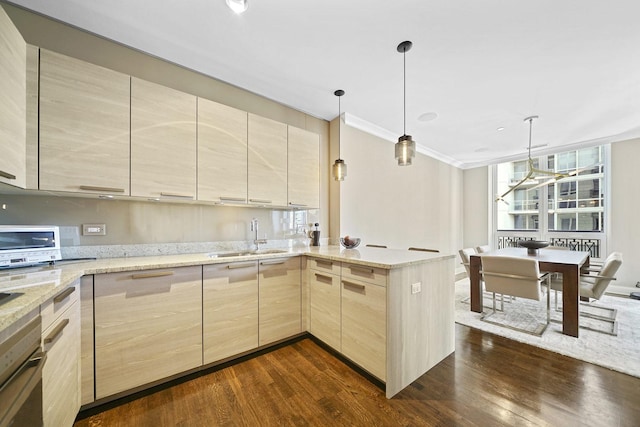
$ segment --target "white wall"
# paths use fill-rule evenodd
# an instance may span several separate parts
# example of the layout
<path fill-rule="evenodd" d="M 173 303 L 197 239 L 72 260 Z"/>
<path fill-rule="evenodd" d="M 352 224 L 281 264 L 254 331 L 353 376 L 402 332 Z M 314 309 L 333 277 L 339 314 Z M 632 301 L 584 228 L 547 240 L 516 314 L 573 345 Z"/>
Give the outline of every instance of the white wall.
<path fill-rule="evenodd" d="M 640 138 L 628 141 L 618 142 L 611 145 L 611 228 L 608 243 L 609 251 L 618 251 L 623 253 L 623 263 L 617 277 L 617 281 L 610 286 L 610 290 L 626 294 L 632 291 L 640 291 L 640 289 L 635 288 L 635 283 L 640 281 L 640 250 L 638 244 L 640 237 L 640 182 L 638 178 L 640 153 Z"/>
<path fill-rule="evenodd" d="M 362 238 L 362 244 L 382 244 L 392 248 L 405 249 L 411 246 L 433 248 L 445 253 L 455 253 L 462 244 L 463 217 L 462 213 L 463 187 L 461 170 L 424 155 L 417 154 L 412 166 L 400 167 L 394 157 L 394 145 L 390 142 L 342 124 L 341 133 L 341 146 L 342 156 L 348 167 L 348 175 L 340 185 L 339 232 L 341 236 L 348 235 Z"/>
<path fill-rule="evenodd" d="M 464 221 L 463 230 L 463 248 L 473 247 L 489 244 L 489 214 L 488 179 L 489 167 L 481 167 L 472 169 L 464 170 L 463 175 L 463 215 Z"/>

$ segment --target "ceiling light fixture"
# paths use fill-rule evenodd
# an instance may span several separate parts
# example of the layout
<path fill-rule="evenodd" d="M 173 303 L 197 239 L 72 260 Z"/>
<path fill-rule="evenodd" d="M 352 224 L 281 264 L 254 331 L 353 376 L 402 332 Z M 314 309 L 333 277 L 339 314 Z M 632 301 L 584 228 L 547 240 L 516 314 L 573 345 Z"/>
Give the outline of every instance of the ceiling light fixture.
<path fill-rule="evenodd" d="M 512 192 L 529 180 L 534 180 L 538 178 L 535 174 L 550 176 L 550 179 L 530 189 L 534 189 L 573 175 L 579 171 L 577 170 L 572 173 L 560 173 L 548 170 L 539 169 L 534 167 L 534 163 L 531 157 L 532 125 L 533 120 L 538 118 L 537 114 L 524 119 L 524 121 L 529 121 L 529 133 L 528 156 L 528 166 L 529 171 L 525 177 L 513 186 L 509 188 L 506 192 L 496 198 L 496 202 L 501 200 L 507 204 L 509 203 L 503 198 Z"/>
<path fill-rule="evenodd" d="M 345 162 L 340 157 L 340 151 L 341 137 L 340 133 L 341 125 L 341 105 L 340 101 L 341 97 L 345 94 L 344 90 L 335 90 L 334 95 L 338 97 L 339 112 L 338 117 L 338 157 L 335 161 L 332 168 L 333 172 L 334 179 L 337 181 L 343 181 L 347 174 L 347 166 Z"/>
<path fill-rule="evenodd" d="M 406 134 L 406 52 L 412 48 L 412 41 L 404 41 L 397 46 L 397 51 L 403 54 L 403 66 L 404 72 L 403 76 L 404 100 L 403 110 L 404 124 L 403 135 L 398 138 L 398 141 L 395 145 L 395 157 L 398 161 L 398 165 L 403 166 L 411 165 L 413 157 L 415 156 L 415 141 L 413 141 L 411 136 Z"/>
<path fill-rule="evenodd" d="M 248 0 L 226 0 L 226 3 L 231 10 L 238 14 L 240 14 L 247 10 L 248 4 Z"/>

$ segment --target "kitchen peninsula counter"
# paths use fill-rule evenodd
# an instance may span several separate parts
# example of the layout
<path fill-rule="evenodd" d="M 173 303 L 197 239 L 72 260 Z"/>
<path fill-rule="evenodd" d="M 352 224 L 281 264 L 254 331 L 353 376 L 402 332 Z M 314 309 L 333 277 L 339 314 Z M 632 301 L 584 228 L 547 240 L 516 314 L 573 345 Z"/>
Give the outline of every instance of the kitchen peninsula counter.
<path fill-rule="evenodd" d="M 207 253 L 184 254 L 100 259 L 96 260 L 61 262 L 53 266 L 39 266 L 0 270 L 0 292 L 9 292 L 19 294 L 7 298 L 0 306 L 0 332 L 11 324 L 49 299 L 83 275 L 109 273 L 223 263 L 260 259 L 267 259 L 291 256 L 308 256 L 386 269 L 394 269 L 422 263 L 438 261 L 449 258 L 453 259 L 455 255 L 445 255 L 392 249 L 372 248 L 345 249 L 339 246 L 322 246 L 287 250 L 279 253 L 265 253 L 253 255 L 244 255 L 225 257 L 213 257 Z"/>
<path fill-rule="evenodd" d="M 0 270 L 0 291 L 19 294 L 7 298 L 0 306 L 0 333 L 13 323 L 36 309 L 82 276 L 87 275 L 249 261 L 300 256 L 339 263 L 345 268 L 352 266 L 363 266 L 386 271 L 386 366 L 386 395 L 391 397 L 454 351 L 454 255 L 379 248 L 369 248 L 345 249 L 337 246 L 295 248 L 272 253 L 267 249 L 263 253 L 222 256 L 206 253 L 116 258 L 111 258 L 74 262 L 62 262 L 55 265 L 4 270 Z"/>

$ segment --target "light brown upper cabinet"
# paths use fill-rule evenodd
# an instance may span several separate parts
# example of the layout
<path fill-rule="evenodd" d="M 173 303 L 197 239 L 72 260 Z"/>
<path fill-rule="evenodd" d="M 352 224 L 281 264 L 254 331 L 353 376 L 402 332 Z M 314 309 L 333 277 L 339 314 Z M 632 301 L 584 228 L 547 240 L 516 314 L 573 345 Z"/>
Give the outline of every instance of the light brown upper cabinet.
<path fill-rule="evenodd" d="M 288 125 L 288 204 L 290 207 L 309 208 L 317 208 L 319 205 L 319 136 L 315 133 L 294 127 Z"/>
<path fill-rule="evenodd" d="M 0 6 L 0 153 L 0 182 L 24 188 L 26 184 L 26 43 L 3 9 Z"/>
<path fill-rule="evenodd" d="M 42 49 L 40 53 L 40 117 L 39 188 L 45 190 L 116 194 L 129 195 L 129 115 L 130 78 L 126 75 L 79 60 Z"/>
<path fill-rule="evenodd" d="M 131 82 L 131 195 L 159 199 L 196 199 L 196 97 L 173 89 L 132 77 Z"/>
<path fill-rule="evenodd" d="M 198 200 L 235 203 L 247 203 L 247 113 L 206 99 L 198 98 L 198 161 Z"/>
<path fill-rule="evenodd" d="M 248 113 L 248 193 L 249 203 L 270 206 L 287 206 L 287 125 L 279 122 Z"/>

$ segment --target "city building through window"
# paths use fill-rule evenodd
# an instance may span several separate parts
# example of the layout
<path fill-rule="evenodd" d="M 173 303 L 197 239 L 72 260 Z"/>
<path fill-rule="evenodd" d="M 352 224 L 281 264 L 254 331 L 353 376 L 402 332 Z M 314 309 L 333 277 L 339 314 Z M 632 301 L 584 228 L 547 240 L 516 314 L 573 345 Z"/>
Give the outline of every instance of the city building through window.
<path fill-rule="evenodd" d="M 589 250 L 597 259 L 606 241 L 605 217 L 606 213 L 606 179 L 608 146 L 604 145 L 533 158 L 535 168 L 545 165 L 547 170 L 570 175 L 555 181 L 551 175 L 535 176 L 507 195 L 504 200 L 493 203 L 494 237 L 498 247 L 515 246 L 519 240 L 529 240 L 534 239 L 549 240 L 554 245 L 576 250 Z M 524 160 L 499 164 L 494 166 L 493 182 L 494 194 L 502 194 L 519 182 L 528 173 L 528 162 Z"/>

